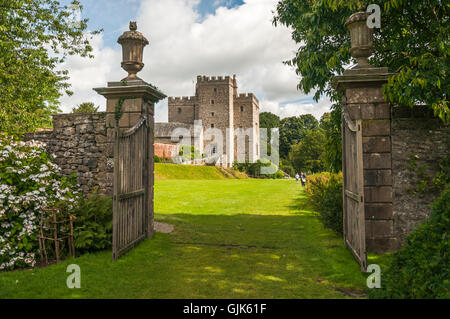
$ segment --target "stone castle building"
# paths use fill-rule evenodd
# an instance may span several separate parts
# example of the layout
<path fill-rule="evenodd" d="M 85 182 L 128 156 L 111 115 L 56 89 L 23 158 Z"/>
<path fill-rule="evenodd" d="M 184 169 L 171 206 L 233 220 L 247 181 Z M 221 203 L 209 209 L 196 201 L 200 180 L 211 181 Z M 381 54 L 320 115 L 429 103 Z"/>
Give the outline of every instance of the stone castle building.
<path fill-rule="evenodd" d="M 236 159 L 240 161 L 247 159 L 252 162 L 260 158 L 259 141 L 259 102 L 253 93 L 238 93 L 236 76 L 215 77 L 197 76 L 195 95 L 188 97 L 168 97 L 168 123 L 155 123 L 155 137 L 157 142 L 169 144 L 179 143 L 179 139 L 175 138 L 181 130 L 174 134 L 175 128 L 180 128 L 191 134 L 191 145 L 210 158 L 218 154 L 220 165 L 231 166 Z M 222 144 L 218 135 L 222 135 Z"/>

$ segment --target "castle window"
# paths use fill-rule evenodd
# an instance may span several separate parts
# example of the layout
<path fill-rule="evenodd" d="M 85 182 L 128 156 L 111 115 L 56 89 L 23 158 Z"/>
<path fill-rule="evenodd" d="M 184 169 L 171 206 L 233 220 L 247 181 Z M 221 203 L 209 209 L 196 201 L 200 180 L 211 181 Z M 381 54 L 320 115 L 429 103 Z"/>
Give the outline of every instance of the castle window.
<path fill-rule="evenodd" d="M 178 108 L 178 114 L 181 114 L 182 113 L 182 109 L 180 108 Z"/>
<path fill-rule="evenodd" d="M 244 106 L 241 106 L 240 109 L 241 112 L 245 111 L 244 110 Z"/>
<path fill-rule="evenodd" d="M 211 116 L 214 116 L 214 112 L 211 112 Z"/>
<path fill-rule="evenodd" d="M 214 105 L 214 100 L 211 100 L 211 104 Z"/>
<path fill-rule="evenodd" d="M 212 155 L 216 154 L 217 152 L 217 146 L 214 144 L 212 148 Z"/>
<path fill-rule="evenodd" d="M 218 92 L 217 91 L 217 88 L 214 88 L 214 93 Z"/>
<path fill-rule="evenodd" d="M 214 124 L 211 124 L 211 128 L 214 128 Z"/>

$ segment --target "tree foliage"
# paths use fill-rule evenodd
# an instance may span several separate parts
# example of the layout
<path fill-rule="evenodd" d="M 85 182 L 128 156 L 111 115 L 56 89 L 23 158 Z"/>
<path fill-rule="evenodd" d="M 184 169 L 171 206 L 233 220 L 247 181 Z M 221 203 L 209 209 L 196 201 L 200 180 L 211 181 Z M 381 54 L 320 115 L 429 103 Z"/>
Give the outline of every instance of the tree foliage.
<path fill-rule="evenodd" d="M 280 122 L 280 117 L 270 112 L 261 112 L 259 116 L 259 122 L 260 128 L 267 128 L 270 133 L 270 129 L 275 128 L 279 128 Z"/>
<path fill-rule="evenodd" d="M 450 5 L 446 1 L 436 0 L 419 1 L 415 0 L 371 0 L 370 4 L 378 4 L 381 9 L 381 29 L 374 29 L 374 40 L 375 52 L 369 60 L 372 65 L 388 67 L 391 72 L 395 72 L 383 90 L 392 102 L 411 106 L 420 102 L 429 105 L 444 122 L 450 122 L 450 113 L 448 104 L 449 86 L 450 51 L 448 34 L 450 33 L 449 14 Z M 363 2 L 355 0 L 282 0 L 278 3 L 273 21 L 275 25 L 282 24 L 292 28 L 292 38 L 300 45 L 295 57 L 286 63 L 294 67 L 301 78 L 298 88 L 306 93 L 314 91 L 316 101 L 325 93 L 335 100 L 336 96 L 331 86 L 331 81 L 335 75 L 342 74 L 345 68 L 354 61 L 349 54 L 350 42 L 349 32 L 344 27 L 345 21 Z"/>
<path fill-rule="evenodd" d="M 333 104 L 331 108 L 331 112 L 324 113 L 320 121 L 320 128 L 324 131 L 325 135 L 324 161 L 325 169 L 332 172 L 336 173 L 342 170 L 342 161 L 341 138 L 341 109 L 339 104 Z"/>
<path fill-rule="evenodd" d="M 292 146 L 292 149 L 289 154 L 289 158 L 293 166 L 296 171 L 304 171 L 316 173 L 325 170 L 325 163 L 324 159 L 325 155 L 325 145 L 326 139 L 323 130 L 319 128 L 315 129 L 306 131 L 304 136 L 298 144 Z"/>
<path fill-rule="evenodd" d="M 95 106 L 95 104 L 91 102 L 83 102 L 76 107 L 72 109 L 72 113 L 94 113 L 98 112 L 99 107 L 97 106 Z"/>
<path fill-rule="evenodd" d="M 73 24 L 72 18 L 73 10 L 68 6 L 61 6 L 57 0 L 0 0 L 0 131 L 18 134 L 51 124 L 51 114 L 58 112 L 59 98 L 65 93 L 69 94 L 68 71 L 59 68 L 69 55 L 79 55 L 83 57 L 91 57 L 92 48 L 89 44 L 89 35 L 84 33 L 87 27 L 87 18 Z M 79 6 L 79 1 L 72 1 L 72 6 Z M 91 35 L 100 32 L 95 30 Z"/>
<path fill-rule="evenodd" d="M 297 117 L 296 116 L 290 117 L 285 118 L 280 121 L 280 149 L 279 153 L 282 158 L 286 158 L 288 155 L 293 145 L 298 143 L 306 134 L 308 130 L 314 130 L 318 128 L 319 122 L 315 119 L 313 115 L 309 114 L 304 114 Z"/>

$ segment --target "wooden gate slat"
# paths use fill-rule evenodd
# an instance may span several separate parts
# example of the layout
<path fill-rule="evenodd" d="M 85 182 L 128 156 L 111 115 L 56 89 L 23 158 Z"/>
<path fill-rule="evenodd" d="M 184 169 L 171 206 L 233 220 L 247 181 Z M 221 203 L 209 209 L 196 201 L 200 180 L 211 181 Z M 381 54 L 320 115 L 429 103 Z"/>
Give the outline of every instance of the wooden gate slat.
<path fill-rule="evenodd" d="M 362 137 L 361 126 L 361 120 L 352 121 L 349 116 L 344 105 L 342 116 L 342 139 L 343 189 L 343 221 L 344 239 L 345 243 L 361 267 L 361 271 L 366 271 L 367 263 L 367 258 L 365 240 L 365 219 L 364 206 L 363 161 Z"/>
<path fill-rule="evenodd" d="M 139 242 L 147 237 L 147 213 L 146 209 L 149 198 L 149 193 L 147 189 L 150 175 L 148 171 L 150 166 L 148 162 L 150 159 L 147 155 L 149 134 L 147 134 L 149 127 L 147 116 L 143 116 L 134 127 L 122 133 L 116 127 L 115 155 L 114 180 L 113 247 L 113 261 L 117 259 L 138 244 Z"/>

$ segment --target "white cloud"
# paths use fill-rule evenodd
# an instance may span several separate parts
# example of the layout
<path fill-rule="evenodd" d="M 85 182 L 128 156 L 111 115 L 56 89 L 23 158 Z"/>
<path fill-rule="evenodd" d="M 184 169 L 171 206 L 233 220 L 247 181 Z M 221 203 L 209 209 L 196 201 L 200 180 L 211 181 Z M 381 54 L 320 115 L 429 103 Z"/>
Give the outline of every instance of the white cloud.
<path fill-rule="evenodd" d="M 117 66 L 121 59 L 120 52 L 107 47 L 103 47 L 103 40 L 102 35 L 96 35 L 91 41 L 94 51 L 95 59 L 84 58 L 77 56 L 70 56 L 61 67 L 69 70 L 71 89 L 75 94 L 71 96 L 64 96 L 61 100 L 61 109 L 65 112 L 69 112 L 77 105 L 83 102 L 93 102 L 97 105 L 101 105 L 101 110 L 105 110 L 106 106 L 105 98 L 96 93 L 93 88 L 105 86 L 108 81 L 123 78 L 125 73 Z"/>
<path fill-rule="evenodd" d="M 240 92 L 254 92 L 261 101 L 261 110 L 271 111 L 283 117 L 307 113 L 311 113 L 317 117 L 327 110 L 325 102 L 316 104 L 279 104 L 285 101 L 298 100 L 306 96 L 296 89 L 299 80 L 293 69 L 281 63 L 294 56 L 297 46 L 292 40 L 290 30 L 280 26 L 276 28 L 272 25 L 273 12 L 277 0 L 248 0 L 241 6 L 229 9 L 222 7 L 218 8 L 214 15 L 208 15 L 201 20 L 196 8 L 200 0 L 142 0 L 137 20 L 139 29 L 150 41 L 150 45 L 145 49 L 144 58 L 145 68 L 138 76 L 157 86 L 166 94 L 172 96 L 192 95 L 194 91 L 193 82 L 197 75 L 222 76 L 236 74 Z M 82 101 L 93 101 L 104 106 L 104 98 L 96 95 L 92 88 L 105 85 L 109 81 L 119 80 L 127 74 L 120 69 L 121 54 L 119 45 L 113 49 L 102 46 L 101 37 L 97 37 L 93 45 L 96 51 L 96 59 L 91 61 L 72 57 L 67 64 L 70 71 L 75 96 L 63 99 L 63 104 L 72 106 Z M 167 99 L 156 106 L 156 121 L 167 120 Z"/>

